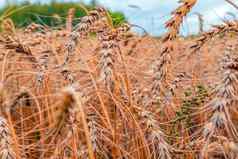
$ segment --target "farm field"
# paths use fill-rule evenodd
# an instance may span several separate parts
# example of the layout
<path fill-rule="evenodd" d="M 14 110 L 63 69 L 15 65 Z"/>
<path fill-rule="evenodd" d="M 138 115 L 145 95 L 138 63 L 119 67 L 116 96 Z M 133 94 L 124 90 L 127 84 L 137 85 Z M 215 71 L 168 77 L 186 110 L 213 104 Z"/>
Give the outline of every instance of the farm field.
<path fill-rule="evenodd" d="M 238 111 L 237 107 L 238 81 L 238 43 L 237 39 L 238 29 L 238 21 L 234 20 L 215 26 L 210 30 L 194 36 L 182 37 L 179 32 L 183 20 L 196 4 L 197 0 L 182 0 L 165 25 L 167 29 L 167 33 L 161 37 L 153 37 L 145 33 L 141 36 L 133 32 L 132 28 L 137 26 L 125 22 L 116 25 L 108 11 L 102 7 L 96 7 L 87 11 L 77 24 L 73 25 L 75 9 L 71 8 L 67 14 L 65 25 L 56 28 L 34 23 L 24 27 L 16 27 L 12 19 L 7 17 L 1 18 L 0 49 L 0 158 L 7 159 L 121 159 L 238 159 Z"/>

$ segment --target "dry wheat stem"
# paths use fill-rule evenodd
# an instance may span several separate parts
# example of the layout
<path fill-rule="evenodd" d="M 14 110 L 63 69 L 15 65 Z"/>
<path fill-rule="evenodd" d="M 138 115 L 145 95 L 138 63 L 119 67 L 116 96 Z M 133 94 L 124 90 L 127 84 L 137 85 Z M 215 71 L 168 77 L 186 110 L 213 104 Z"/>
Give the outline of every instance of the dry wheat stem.
<path fill-rule="evenodd" d="M 202 36 L 197 39 L 196 38 L 195 44 L 190 47 L 193 49 L 193 52 L 200 50 L 205 44 L 205 43 L 210 41 L 213 38 L 218 35 L 223 34 L 229 32 L 233 32 L 237 33 L 238 31 L 238 22 L 236 21 L 229 21 L 225 22 L 225 24 L 219 25 L 217 25 L 213 26 L 213 29 L 209 31 L 202 34 Z"/>
<path fill-rule="evenodd" d="M 195 14 L 197 15 L 199 23 L 199 34 L 202 34 L 204 30 L 203 27 L 204 29 L 204 20 L 203 15 L 197 12 Z"/>
<path fill-rule="evenodd" d="M 70 8 L 68 12 L 67 20 L 66 21 L 66 29 L 69 33 L 72 32 L 72 28 L 75 11 L 75 8 Z"/>
<path fill-rule="evenodd" d="M 225 0 L 225 1 L 235 8 L 238 9 L 238 5 L 231 0 Z"/>

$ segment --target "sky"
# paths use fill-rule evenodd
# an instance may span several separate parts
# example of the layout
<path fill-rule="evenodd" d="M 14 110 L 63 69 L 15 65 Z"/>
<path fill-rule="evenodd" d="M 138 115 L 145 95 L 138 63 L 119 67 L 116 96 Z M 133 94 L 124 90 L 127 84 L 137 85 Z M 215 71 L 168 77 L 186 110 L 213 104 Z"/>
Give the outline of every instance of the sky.
<path fill-rule="evenodd" d="M 127 19 L 130 23 L 138 25 L 144 28 L 150 34 L 156 36 L 163 34 L 166 31 L 164 27 L 164 23 L 170 18 L 170 13 L 179 5 L 177 0 L 96 0 L 99 4 L 108 8 L 114 11 L 120 11 L 125 14 Z M 237 15 L 238 11 L 230 5 L 224 0 L 198 0 L 197 4 L 194 7 L 190 13 L 185 19 L 180 31 L 182 35 L 187 35 L 194 34 L 198 33 L 199 29 L 198 16 L 194 13 L 199 13 L 203 15 L 204 21 L 204 29 L 206 30 L 210 29 L 212 25 L 221 24 L 223 19 L 229 19 L 236 18 L 233 16 Z M 59 0 L 57 1 L 66 2 L 72 1 L 77 2 L 82 2 L 89 3 L 91 0 Z M 0 4 L 2 7 L 7 0 L 0 0 Z M 28 0 L 33 2 L 37 2 L 40 0 Z M 47 0 L 41 0 L 41 2 L 50 2 Z M 22 0 L 18 0 L 19 3 Z"/>

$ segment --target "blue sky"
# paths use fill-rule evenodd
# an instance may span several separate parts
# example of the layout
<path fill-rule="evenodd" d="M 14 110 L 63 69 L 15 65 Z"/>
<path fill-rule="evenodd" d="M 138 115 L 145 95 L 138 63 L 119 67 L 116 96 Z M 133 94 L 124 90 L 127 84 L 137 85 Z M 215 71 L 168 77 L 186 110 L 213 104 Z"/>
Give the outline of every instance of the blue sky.
<path fill-rule="evenodd" d="M 129 22 L 135 24 L 139 25 L 145 28 L 150 34 L 155 35 L 160 35 L 166 31 L 164 28 L 164 22 L 169 19 L 171 11 L 175 9 L 178 5 L 178 0 L 97 0 L 98 3 L 111 9 L 111 10 L 124 12 Z M 198 18 L 194 13 L 198 12 L 202 14 L 204 18 L 204 26 L 207 31 L 210 27 L 215 24 L 219 24 L 222 22 L 222 18 L 226 17 L 228 19 L 234 18 L 227 13 L 232 13 L 236 15 L 238 11 L 228 4 L 223 0 L 198 0 L 198 2 L 191 12 L 185 20 L 181 29 L 181 34 L 186 35 L 198 32 Z M 64 2 L 72 1 L 79 2 L 80 0 L 57 0 Z M 0 0 L 0 4 L 4 4 L 7 0 Z M 87 3 L 91 0 L 81 0 L 83 2 Z M 47 0 L 41 0 L 41 2 L 50 2 Z M 40 0 L 31 0 L 29 1 L 36 2 Z M 138 9 L 132 6 L 138 6 Z"/>

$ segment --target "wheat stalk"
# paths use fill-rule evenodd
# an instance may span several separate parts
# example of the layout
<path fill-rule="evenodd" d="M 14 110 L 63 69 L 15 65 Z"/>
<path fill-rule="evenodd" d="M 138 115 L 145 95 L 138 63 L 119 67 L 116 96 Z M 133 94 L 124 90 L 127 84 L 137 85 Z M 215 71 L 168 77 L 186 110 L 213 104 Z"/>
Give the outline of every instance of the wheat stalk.
<path fill-rule="evenodd" d="M 178 2 L 182 4 L 176 9 L 176 10 L 172 12 L 172 17 L 171 19 L 167 21 L 165 25 L 168 30 L 168 33 L 164 36 L 163 40 L 164 42 L 169 41 L 176 39 L 179 32 L 180 27 L 183 21 L 183 19 L 190 11 L 192 7 L 196 4 L 197 0 L 181 0 Z"/>
<path fill-rule="evenodd" d="M 197 15 L 199 23 L 199 34 L 202 34 L 204 30 L 203 27 L 204 29 L 204 22 L 203 15 L 198 12 L 196 12 L 195 15 Z"/>
<path fill-rule="evenodd" d="M 144 88 L 143 90 L 137 81 L 134 83 L 137 84 L 133 87 L 134 89 L 133 94 L 133 98 L 136 102 L 136 104 L 144 106 L 142 107 L 144 108 L 140 108 L 136 111 L 137 115 L 141 121 L 142 126 L 145 127 L 145 135 L 148 141 L 152 142 L 151 143 L 149 146 L 152 153 L 151 152 L 151 156 L 153 156 L 153 158 L 162 159 L 171 159 L 171 146 L 167 143 L 165 139 L 165 135 L 160 128 L 158 122 L 153 115 L 152 112 L 147 110 L 148 106 L 149 98 L 149 93 Z"/>
<path fill-rule="evenodd" d="M 53 131 L 56 132 L 56 136 L 58 136 L 58 134 L 64 135 L 63 138 L 65 139 L 58 138 L 57 144 L 57 148 L 55 151 L 53 156 L 58 154 L 62 149 L 64 150 L 67 143 L 71 140 L 75 141 L 74 148 L 75 153 L 74 155 L 78 156 L 77 153 L 78 148 L 77 147 L 78 138 L 77 137 L 79 132 L 78 127 L 81 121 L 82 123 L 85 137 L 86 137 L 87 148 L 89 156 L 90 159 L 94 159 L 95 158 L 93 149 L 93 145 L 90 136 L 90 131 L 87 122 L 85 113 L 83 107 L 84 102 L 82 96 L 78 91 L 77 93 L 73 87 L 69 87 L 63 91 L 62 96 L 62 102 L 58 109 L 57 113 L 55 115 L 56 122 L 55 126 L 56 130 Z"/>
<path fill-rule="evenodd" d="M 15 159 L 17 158 L 15 152 L 14 153 L 13 141 L 12 136 L 10 132 L 10 129 L 7 122 L 4 118 L 0 116 L 0 158 L 3 159 Z"/>
<path fill-rule="evenodd" d="M 196 38 L 195 44 L 191 46 L 191 49 L 193 49 L 193 52 L 200 50 L 205 44 L 207 42 L 208 42 L 214 37 L 218 35 L 223 34 L 229 32 L 233 32 L 237 33 L 238 31 L 238 22 L 236 21 L 229 21 L 225 22 L 225 23 L 221 25 L 217 25 L 213 26 L 213 29 L 209 31 L 202 34 L 202 36 L 197 39 Z"/>
<path fill-rule="evenodd" d="M 68 14 L 66 22 L 66 29 L 69 33 L 72 32 L 72 26 L 75 12 L 75 8 L 70 8 L 68 12 Z"/>
<path fill-rule="evenodd" d="M 81 18 L 81 22 L 77 25 L 75 30 L 69 34 L 69 40 L 66 45 L 66 57 L 63 65 L 64 65 L 68 62 L 70 57 L 74 55 L 74 52 L 76 47 L 78 43 L 78 39 L 83 37 L 83 36 L 87 35 L 90 30 L 90 27 L 96 22 L 106 15 L 106 12 L 104 8 L 96 8 L 96 10 L 93 10 L 88 13 L 88 15 Z"/>
<path fill-rule="evenodd" d="M 158 125 L 158 123 L 154 118 L 151 112 L 145 110 L 141 110 L 141 111 L 139 114 L 142 119 L 142 125 L 143 123 L 146 127 L 147 128 L 148 140 L 150 140 L 152 144 L 152 151 L 155 151 L 153 156 L 158 159 L 172 159 L 170 154 L 171 148 L 164 138 L 165 135 L 164 134 L 160 129 Z"/>
<path fill-rule="evenodd" d="M 237 55 L 233 55 L 232 52 L 226 52 L 225 56 L 223 60 L 223 78 L 219 85 L 216 87 L 215 91 L 215 95 L 207 107 L 210 107 L 212 110 L 212 114 L 208 123 L 205 125 L 203 135 L 204 135 L 204 139 L 206 144 L 202 150 L 202 155 L 204 155 L 204 153 L 207 148 L 208 143 L 210 142 L 212 137 L 214 137 L 215 134 L 220 133 L 223 135 L 223 130 L 225 130 L 228 136 L 226 137 L 236 139 L 237 137 L 237 132 L 231 119 L 231 113 L 230 115 L 231 108 L 235 103 L 237 99 L 237 95 L 238 73 L 238 60 Z"/>
<path fill-rule="evenodd" d="M 156 103 L 161 99 L 159 98 L 161 94 L 160 94 L 163 88 L 162 85 L 164 80 L 165 82 L 166 78 L 167 70 L 168 69 L 167 67 L 169 63 L 169 58 L 170 58 L 168 54 L 163 54 L 161 57 L 154 62 L 153 67 L 152 85 L 151 88 L 152 99 L 152 103 Z"/>
<path fill-rule="evenodd" d="M 152 103 L 157 103 L 159 99 L 160 94 L 164 86 L 162 85 L 168 83 L 167 81 L 169 77 L 168 78 L 169 72 L 168 74 L 169 69 L 169 65 L 171 60 L 171 56 L 170 54 L 174 49 L 172 42 L 172 41 L 176 39 L 179 32 L 180 27 L 183 21 L 183 18 L 188 14 L 192 7 L 196 4 L 196 0 L 181 0 L 180 3 L 183 3 L 173 12 L 172 13 L 172 18 L 168 21 L 167 21 L 165 25 L 168 30 L 167 34 L 163 37 L 163 40 L 165 47 L 162 48 L 160 56 L 158 59 L 156 59 L 152 67 L 153 69 L 153 80 L 151 88 L 152 96 Z"/>
<path fill-rule="evenodd" d="M 105 26 L 102 30 L 98 31 L 97 36 L 98 34 L 98 38 L 100 41 L 101 46 L 100 53 L 100 58 L 99 62 L 100 72 L 100 81 L 102 81 L 109 91 L 113 92 L 115 85 L 115 76 L 114 65 L 115 61 L 117 44 L 116 39 L 115 41 L 116 36 L 112 30 L 109 27 Z"/>
<path fill-rule="evenodd" d="M 238 9 L 238 5 L 236 4 L 231 0 L 224 0 L 235 8 Z"/>
<path fill-rule="evenodd" d="M 114 56 L 114 50 L 112 48 L 108 48 L 104 47 L 100 52 L 101 56 L 100 61 L 100 79 L 108 89 L 109 90 L 113 92 L 115 85 L 115 77 L 114 64 L 115 60 Z"/>

